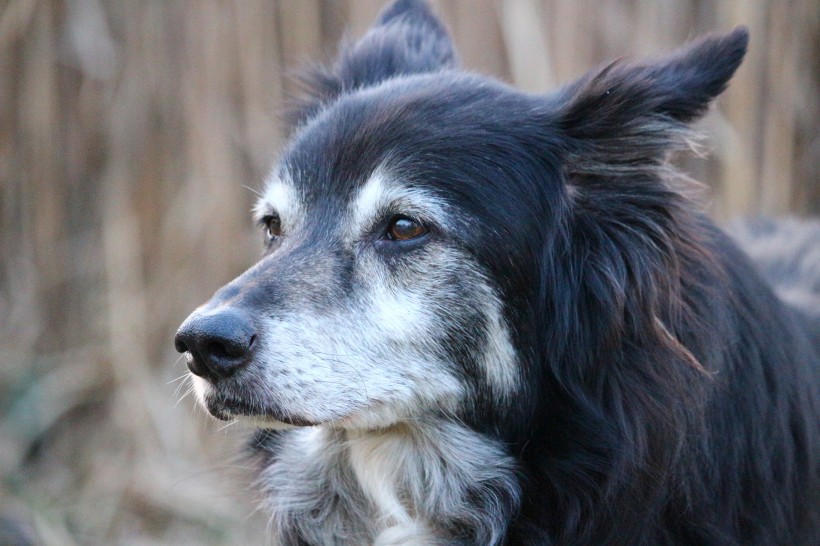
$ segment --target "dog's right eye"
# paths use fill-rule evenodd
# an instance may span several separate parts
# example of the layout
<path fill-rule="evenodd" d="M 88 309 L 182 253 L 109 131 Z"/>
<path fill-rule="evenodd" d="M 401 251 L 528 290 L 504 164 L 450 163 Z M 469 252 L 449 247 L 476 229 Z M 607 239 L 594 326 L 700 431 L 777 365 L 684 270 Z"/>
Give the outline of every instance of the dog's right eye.
<path fill-rule="evenodd" d="M 282 231 L 281 226 L 281 221 L 278 215 L 266 215 L 260 220 L 260 224 L 265 227 L 267 237 L 271 240 L 281 236 Z"/>

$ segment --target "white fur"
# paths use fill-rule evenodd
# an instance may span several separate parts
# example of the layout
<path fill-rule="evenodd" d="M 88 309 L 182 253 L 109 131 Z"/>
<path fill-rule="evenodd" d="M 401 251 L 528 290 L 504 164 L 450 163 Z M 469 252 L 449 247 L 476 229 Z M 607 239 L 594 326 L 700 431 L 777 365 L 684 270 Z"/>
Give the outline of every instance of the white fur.
<path fill-rule="evenodd" d="M 487 338 L 487 345 L 483 353 L 483 365 L 489 385 L 500 399 L 515 393 L 519 385 L 518 357 L 512 342 L 510 332 L 502 313 L 502 305 L 494 291 L 486 284 L 475 287 L 484 293 L 476 300 L 484 302 L 486 316 L 488 321 Z"/>
<path fill-rule="evenodd" d="M 297 191 L 289 177 L 280 177 L 272 174 L 269 178 L 262 196 L 257 202 L 253 211 L 254 217 L 257 221 L 268 214 L 278 214 L 283 231 L 287 232 L 295 230 L 298 222 L 302 217 L 303 205 Z"/>
<path fill-rule="evenodd" d="M 377 221 L 385 215 L 402 214 L 422 220 L 432 219 L 439 225 L 446 228 L 450 223 L 447 204 L 439 198 L 419 188 L 406 187 L 391 177 L 388 168 L 383 166 L 377 169 L 360 189 L 348 209 L 352 221 L 349 237 L 356 238 L 369 231 Z"/>
<path fill-rule="evenodd" d="M 476 525 L 479 544 L 494 544 L 504 535 L 506 523 L 501 508 L 505 498 L 513 501 L 513 511 L 520 493 L 514 474 L 514 463 L 500 445 L 465 427 L 451 423 L 419 423 L 375 431 L 344 431 L 321 427 L 288 433 L 288 441 L 275 461 L 263 474 L 262 485 L 269 495 L 267 508 L 272 509 L 272 530 L 282 538 L 295 531 L 321 544 L 344 543 L 340 535 L 357 544 L 372 543 L 378 545 L 440 544 L 440 523 L 456 521 Z M 367 524 L 340 529 L 337 518 L 353 515 Z M 335 498 L 335 513 L 325 513 L 327 499 Z M 326 517 L 305 522 L 306 512 L 321 513 Z M 319 473 L 322 477 L 317 484 L 315 476 Z"/>
<path fill-rule="evenodd" d="M 367 302 L 364 309 L 356 311 L 344 308 L 333 314 L 306 313 L 269 321 L 264 333 L 266 339 L 277 340 L 268 344 L 258 359 L 264 363 L 264 383 L 270 390 L 269 395 L 291 414 L 316 423 L 339 421 L 350 427 L 388 426 L 405 418 L 411 418 L 422 409 L 439 406 L 461 398 L 462 386 L 445 364 L 424 350 L 430 344 L 427 330 L 416 330 L 416 335 L 407 332 L 398 340 L 390 334 L 390 325 L 383 327 L 377 320 L 384 315 L 375 310 L 385 308 L 376 302 Z M 411 309 L 405 319 L 412 322 L 412 307 L 398 303 L 397 309 Z M 394 329 L 402 320 L 397 310 L 392 317 Z"/>

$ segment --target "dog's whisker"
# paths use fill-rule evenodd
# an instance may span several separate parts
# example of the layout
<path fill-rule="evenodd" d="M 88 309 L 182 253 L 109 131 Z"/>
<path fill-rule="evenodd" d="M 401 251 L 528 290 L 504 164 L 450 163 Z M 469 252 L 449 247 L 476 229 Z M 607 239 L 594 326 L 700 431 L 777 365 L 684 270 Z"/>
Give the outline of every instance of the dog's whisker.
<path fill-rule="evenodd" d="M 190 389 L 194 388 L 193 378 L 190 377 L 190 374 L 186 374 L 182 376 L 182 380 L 187 377 L 189 380 L 188 384 L 184 381 L 179 381 L 176 386 L 174 390 L 174 397 L 177 397 L 182 390 L 186 385 Z"/>
<path fill-rule="evenodd" d="M 177 401 L 174 405 L 174 407 L 176 407 L 187 397 L 192 393 L 193 393 L 195 389 L 195 385 L 191 385 L 183 394 Z"/>
<path fill-rule="evenodd" d="M 221 432 L 232 426 L 237 424 L 238 420 L 233 420 L 224 424 L 217 429 L 217 432 Z"/>
<path fill-rule="evenodd" d="M 182 360 L 186 358 L 186 353 L 183 353 L 178 356 L 172 365 L 172 367 L 176 367 L 179 363 Z"/>
<path fill-rule="evenodd" d="M 264 197 L 264 194 L 258 190 L 252 187 L 246 185 L 242 185 L 241 187 L 249 191 L 255 195 L 255 196 L 260 198 Z"/>
<path fill-rule="evenodd" d="M 189 377 L 189 373 L 187 372 L 178 377 L 167 382 L 166 385 L 170 385 L 174 383 L 178 382 L 188 377 Z"/>

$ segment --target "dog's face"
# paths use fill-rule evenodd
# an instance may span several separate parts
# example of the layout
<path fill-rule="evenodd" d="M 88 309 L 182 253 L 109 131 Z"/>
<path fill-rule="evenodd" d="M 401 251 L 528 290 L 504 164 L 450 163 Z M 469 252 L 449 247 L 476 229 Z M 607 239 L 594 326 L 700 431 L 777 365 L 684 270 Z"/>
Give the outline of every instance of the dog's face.
<path fill-rule="evenodd" d="M 267 425 L 333 423 L 343 426 L 384 426 L 430 412 L 457 413 L 463 398 L 477 389 L 491 389 L 494 397 L 504 397 L 517 390 L 518 368 L 498 286 L 481 255 L 481 245 L 503 243 L 510 221 L 496 216 L 522 213 L 486 200 L 515 187 L 507 172 L 491 162 L 500 155 L 492 150 L 492 142 L 507 133 L 506 121 L 486 118 L 487 101 L 526 102 L 498 84 L 478 95 L 472 90 L 478 83 L 472 78 L 417 76 L 355 93 L 340 100 L 302 128 L 272 174 L 254 212 L 266 236 L 267 251 L 258 264 L 222 289 L 181 328 L 198 334 L 212 322 L 229 321 L 227 337 L 242 338 L 248 346 L 233 358 L 219 354 L 218 339 L 184 341 L 198 396 L 211 413 L 222 418 L 249 416 Z M 461 127 L 462 137 L 447 130 L 448 123 Z M 463 149 L 472 133 L 484 131 L 480 139 L 473 137 L 468 150 Z M 479 179 L 485 183 L 483 192 L 474 186 Z M 486 188 L 498 186 L 492 196 Z"/>
<path fill-rule="evenodd" d="M 385 11 L 374 28 L 327 73 L 321 76 L 297 116 L 298 126 L 254 211 L 268 242 L 265 254 L 257 264 L 221 290 L 188 318 L 177 333 L 177 348 L 186 354 L 198 397 L 212 415 L 224 419 L 247 418 L 263 426 L 280 427 L 328 423 L 342 427 L 374 428 L 433 415 L 459 415 L 468 404 L 489 400 L 496 405 L 515 398 L 527 381 L 522 361 L 530 357 L 528 317 L 546 310 L 544 291 L 552 280 L 543 276 L 545 254 L 557 232 L 566 239 L 569 218 L 589 198 L 581 183 L 602 173 L 622 173 L 641 165 L 655 165 L 673 143 L 676 128 L 700 114 L 735 69 L 728 65 L 692 71 L 718 54 L 745 48 L 745 34 L 701 43 L 659 64 L 603 70 L 549 96 L 526 95 L 491 80 L 457 72 L 450 39 L 422 2 L 399 1 Z M 703 96 L 687 97 L 687 85 Z M 670 89 L 684 102 L 672 100 Z"/>

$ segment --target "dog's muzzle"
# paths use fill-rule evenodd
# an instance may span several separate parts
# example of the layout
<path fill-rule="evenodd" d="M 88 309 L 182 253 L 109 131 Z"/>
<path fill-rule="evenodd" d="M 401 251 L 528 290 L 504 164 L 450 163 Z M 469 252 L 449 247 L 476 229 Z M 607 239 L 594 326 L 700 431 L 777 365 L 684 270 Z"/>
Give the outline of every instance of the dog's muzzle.
<path fill-rule="evenodd" d="M 229 377 L 252 361 L 252 355 L 257 338 L 255 329 L 249 315 L 236 307 L 221 306 L 214 309 L 197 310 L 188 317 L 180 327 L 175 336 L 175 349 L 181 353 L 191 353 L 187 365 L 191 373 L 213 382 Z"/>

